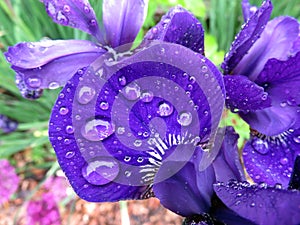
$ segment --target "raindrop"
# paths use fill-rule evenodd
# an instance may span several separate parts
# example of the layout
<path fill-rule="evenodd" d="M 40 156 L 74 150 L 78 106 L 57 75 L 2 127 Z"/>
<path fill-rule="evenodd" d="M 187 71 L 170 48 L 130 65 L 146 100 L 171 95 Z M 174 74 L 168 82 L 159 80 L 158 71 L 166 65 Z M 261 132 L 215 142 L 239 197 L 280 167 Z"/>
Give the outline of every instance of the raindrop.
<path fill-rule="evenodd" d="M 189 79 L 189 80 L 191 83 L 195 83 L 196 79 L 194 76 L 191 76 Z"/>
<path fill-rule="evenodd" d="M 140 97 L 143 102 L 150 102 L 152 101 L 154 96 L 152 91 L 144 91 L 141 93 L 141 97 Z"/>
<path fill-rule="evenodd" d="M 120 126 L 120 127 L 117 128 L 117 133 L 121 135 L 125 133 L 125 127 Z"/>
<path fill-rule="evenodd" d="M 299 144 L 300 144 L 300 135 L 296 136 L 293 137 L 294 142 L 295 142 Z"/>
<path fill-rule="evenodd" d="M 159 106 L 158 112 L 157 112 L 160 116 L 165 117 L 171 115 L 173 111 L 173 106 L 168 104 L 168 103 L 163 102 L 163 104 L 162 102 Z"/>
<path fill-rule="evenodd" d="M 255 203 L 253 201 L 250 205 L 250 207 L 255 207 Z"/>
<path fill-rule="evenodd" d="M 204 65 L 201 67 L 202 72 L 204 72 L 204 73 L 208 71 L 208 67 Z"/>
<path fill-rule="evenodd" d="M 108 121 L 99 119 L 94 119 L 90 121 L 89 121 L 82 127 L 81 132 L 81 133 L 85 139 L 92 141 L 101 141 L 113 134 L 115 130 L 115 125 L 112 123 Z"/>
<path fill-rule="evenodd" d="M 139 85 L 134 82 L 133 82 L 129 84 L 124 88 L 123 93 L 125 97 L 129 100 L 134 100 L 138 99 L 141 95 L 141 90 Z"/>
<path fill-rule="evenodd" d="M 142 163 L 144 159 L 142 158 L 144 157 L 138 157 L 137 162 L 141 163 L 141 161 Z"/>
<path fill-rule="evenodd" d="M 68 25 L 69 20 L 68 19 L 61 11 L 59 11 L 56 16 L 57 21 L 62 24 L 64 25 Z"/>
<path fill-rule="evenodd" d="M 151 29 L 152 33 L 155 34 L 158 32 L 158 29 L 155 27 Z"/>
<path fill-rule="evenodd" d="M 268 143 L 260 139 L 256 139 L 256 140 L 252 142 L 252 145 L 253 147 L 258 153 L 263 154 L 267 154 L 269 150 L 269 148 Z"/>
<path fill-rule="evenodd" d="M 97 22 L 95 19 L 91 19 L 89 24 L 91 25 L 89 26 L 96 26 Z"/>
<path fill-rule="evenodd" d="M 89 7 L 85 5 L 84 8 L 84 12 L 86 13 L 90 13 L 90 8 Z"/>
<path fill-rule="evenodd" d="M 95 89 L 91 87 L 87 86 L 83 86 L 79 89 L 77 97 L 78 102 L 82 104 L 86 104 L 90 102 L 94 97 L 96 93 Z"/>
<path fill-rule="evenodd" d="M 59 83 L 57 82 L 51 82 L 48 86 L 49 89 L 55 89 L 59 88 Z"/>
<path fill-rule="evenodd" d="M 180 113 L 177 118 L 178 123 L 183 126 L 187 126 L 191 124 L 192 120 L 192 114 L 189 112 L 184 111 Z"/>
<path fill-rule="evenodd" d="M 261 97 L 262 100 L 265 101 L 267 99 L 268 95 L 267 93 L 264 93 Z"/>
<path fill-rule="evenodd" d="M 74 129 L 73 126 L 69 125 L 65 127 L 67 128 L 65 129 L 68 134 L 73 134 L 74 133 Z"/>
<path fill-rule="evenodd" d="M 68 114 L 69 110 L 69 109 L 65 107 L 61 107 L 59 111 L 59 112 L 61 115 L 65 115 Z"/>
<path fill-rule="evenodd" d="M 71 10 L 69 5 L 64 5 L 63 7 L 63 11 L 67 13 L 71 11 L 69 10 Z"/>
<path fill-rule="evenodd" d="M 64 138 L 64 144 L 69 145 L 71 142 L 71 140 L 66 138 L 65 140 Z"/>
<path fill-rule="evenodd" d="M 280 105 L 282 107 L 286 107 L 287 103 L 285 102 L 281 102 Z"/>
<path fill-rule="evenodd" d="M 100 108 L 103 110 L 107 110 L 109 107 L 109 103 L 105 101 L 102 101 L 100 104 Z"/>
<path fill-rule="evenodd" d="M 129 156 L 125 156 L 124 159 L 125 162 L 129 162 L 131 159 L 131 157 Z"/>
<path fill-rule="evenodd" d="M 284 157 L 280 159 L 280 163 L 283 165 L 286 165 L 288 162 L 289 161 L 288 158 Z"/>
<path fill-rule="evenodd" d="M 132 176 L 131 175 L 131 171 L 125 171 L 125 173 L 124 173 L 126 177 Z"/>
<path fill-rule="evenodd" d="M 40 87 L 41 83 L 42 83 L 40 78 L 34 77 L 30 77 L 32 78 L 28 78 L 27 81 L 28 85 L 33 88 L 37 88 Z"/>
<path fill-rule="evenodd" d="M 68 159 L 72 158 L 75 154 L 75 152 L 73 151 L 68 151 L 65 155 L 66 158 Z"/>
<path fill-rule="evenodd" d="M 82 168 L 82 174 L 85 179 L 91 184 L 96 185 L 104 185 L 109 183 L 115 179 L 118 175 L 120 170 L 118 162 L 113 158 L 100 157 L 90 162 Z"/>
<path fill-rule="evenodd" d="M 140 147 L 142 144 L 142 140 L 137 139 L 137 140 L 134 141 L 134 146 L 136 147 Z"/>

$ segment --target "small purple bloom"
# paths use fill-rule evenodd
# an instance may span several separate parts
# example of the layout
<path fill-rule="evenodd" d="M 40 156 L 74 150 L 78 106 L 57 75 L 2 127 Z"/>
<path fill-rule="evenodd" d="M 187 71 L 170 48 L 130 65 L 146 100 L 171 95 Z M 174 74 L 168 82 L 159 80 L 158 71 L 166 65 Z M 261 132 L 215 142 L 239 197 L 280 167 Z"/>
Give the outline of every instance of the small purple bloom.
<path fill-rule="evenodd" d="M 0 130 L 1 130 L 5 133 L 9 133 L 15 131 L 17 129 L 18 125 L 19 124 L 15 121 L 8 118 L 7 116 L 0 114 Z"/>
<path fill-rule="evenodd" d="M 43 185 L 44 188 L 48 190 L 47 191 L 52 193 L 53 195 L 54 200 L 57 204 L 62 200 L 67 197 L 67 193 L 66 193 L 68 185 L 68 184 L 65 178 L 63 177 L 56 177 L 50 176 Z"/>
<path fill-rule="evenodd" d="M 59 225 L 61 224 L 61 220 L 57 203 L 55 202 L 53 194 L 49 192 L 50 193 L 44 193 L 41 198 L 40 200 L 32 201 L 34 200 L 29 201 L 28 205 L 27 206 L 27 224 L 30 225 L 36 224 L 51 225 Z"/>
<path fill-rule="evenodd" d="M 20 43 L 14 46 L 9 48 L 5 55 L 7 60 L 16 72 L 16 83 L 23 97 L 31 99 L 35 99 L 41 96 L 43 88 L 54 89 L 64 85 L 79 69 L 86 67 L 103 54 L 107 52 L 108 48 L 122 45 L 122 51 L 130 49 L 131 45 L 144 21 L 148 4 L 148 0 L 110 1 L 103 1 L 103 9 L 105 12 L 103 18 L 105 30 L 101 30 L 95 15 L 94 11 L 87 0 L 78 0 L 74 1 L 68 0 L 44 0 L 43 2 L 49 15 L 53 21 L 59 24 L 79 29 L 93 36 L 95 42 L 83 40 L 43 40 L 39 42 Z M 135 13 L 130 13 L 132 9 Z"/>
<path fill-rule="evenodd" d="M 15 172 L 15 171 L 14 167 L 11 166 L 8 160 L 4 159 L 1 159 L 0 162 L 0 181 L 1 179 L 0 186 L 0 205 L 1 205 L 8 200 L 9 200 L 10 196 L 15 193 L 18 187 L 20 181 L 19 178 Z"/>
<path fill-rule="evenodd" d="M 110 48 L 107 53 L 100 56 L 89 67 L 77 70 L 76 74 L 69 80 L 61 92 L 53 109 L 49 125 L 49 136 L 61 166 L 75 192 L 83 199 L 94 202 L 115 201 L 126 199 L 141 199 L 153 196 L 153 188 L 156 183 L 171 176 L 181 169 L 194 153 L 199 146 L 207 151 L 206 156 L 207 161 L 201 163 L 203 167 L 207 167 L 213 157 L 209 154 L 221 116 L 224 104 L 225 90 L 220 72 L 212 63 L 201 54 L 204 50 L 204 36 L 201 24 L 191 13 L 180 7 L 175 7 L 154 27 L 147 33 L 141 45 L 136 49 L 130 52 L 123 52 L 123 47 L 114 50 Z M 121 44 L 126 41 L 120 31 L 123 29 L 117 29 L 108 35 L 109 39 Z M 165 170 L 160 169 L 167 162 L 174 163 L 174 168 Z M 116 8 L 108 4 L 104 13 L 110 15 L 111 11 Z M 166 171 L 157 176 L 158 169 Z M 126 16 L 124 21 L 119 23 L 127 26 Z M 130 23 L 137 23 L 132 19 Z"/>

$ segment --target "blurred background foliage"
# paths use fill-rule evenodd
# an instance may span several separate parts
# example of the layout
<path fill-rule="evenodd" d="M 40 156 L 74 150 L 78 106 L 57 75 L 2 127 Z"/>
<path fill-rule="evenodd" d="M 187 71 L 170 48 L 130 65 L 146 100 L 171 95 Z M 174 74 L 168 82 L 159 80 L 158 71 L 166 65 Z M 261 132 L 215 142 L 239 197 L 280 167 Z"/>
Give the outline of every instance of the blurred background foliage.
<path fill-rule="evenodd" d="M 12 163 L 15 164 L 14 154 L 22 151 L 26 151 L 28 156 L 28 161 L 24 168 L 18 168 L 18 171 L 26 174 L 31 167 L 49 169 L 55 164 L 55 154 L 48 140 L 47 127 L 51 109 L 58 94 L 59 90 L 45 91 L 43 97 L 35 101 L 23 99 L 15 85 L 15 76 L 2 54 L 0 54 L 0 114 L 4 114 L 20 123 L 17 131 L 9 134 L 0 133 L 0 158 L 9 158 Z M 206 56 L 218 65 L 222 62 L 224 55 L 238 31 L 243 21 L 240 0 L 149 0 L 149 6 L 148 15 L 142 30 L 139 34 L 136 41 L 139 42 L 147 30 L 158 22 L 163 14 L 171 7 L 179 4 L 191 11 L 197 16 L 203 25 L 206 31 L 205 42 Z M 53 39 L 88 39 L 89 37 L 81 31 L 55 24 L 47 15 L 42 4 L 37 0 L 0 0 L 0 46 L 1 52 L 5 52 L 9 46 L 14 45 L 19 42 L 38 41 L 45 37 Z M 294 0 L 284 1 L 280 0 L 273 0 L 274 9 L 272 17 L 280 15 L 289 15 L 300 19 L 300 0 Z M 248 133 L 248 128 L 237 116 L 226 113 L 227 124 L 235 124 L 240 131 L 241 136 L 246 138 Z M 89 0 L 93 6 L 99 19 L 101 19 L 101 0 Z M 260 5 L 261 0 L 252 0 L 252 4 Z"/>

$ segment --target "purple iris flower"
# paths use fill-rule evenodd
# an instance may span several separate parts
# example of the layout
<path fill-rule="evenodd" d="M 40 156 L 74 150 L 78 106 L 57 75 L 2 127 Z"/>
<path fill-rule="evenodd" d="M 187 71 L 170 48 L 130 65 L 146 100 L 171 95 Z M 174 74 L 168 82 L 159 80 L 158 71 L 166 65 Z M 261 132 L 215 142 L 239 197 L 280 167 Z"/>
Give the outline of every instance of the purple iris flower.
<path fill-rule="evenodd" d="M 243 10 L 246 22 L 237 36 L 224 60 L 222 67 L 225 73 L 224 80 L 227 93 L 226 105 L 234 112 L 238 112 L 241 117 L 250 125 L 252 131 L 250 140 L 247 142 L 243 151 L 243 157 L 247 171 L 251 177 L 256 182 L 267 182 L 270 186 L 280 182 L 284 187 L 287 187 L 291 174 L 294 161 L 300 150 L 300 88 L 300 72 L 299 68 L 300 56 L 300 47 L 299 49 L 300 37 L 299 24 L 296 19 L 286 16 L 281 16 L 268 21 L 272 10 L 272 5 L 270 0 L 263 1 L 262 6 L 255 11 L 247 1 L 243 1 Z"/>
<path fill-rule="evenodd" d="M 12 132 L 16 130 L 18 126 L 18 123 L 15 121 L 11 119 L 4 115 L 0 114 L 0 128 L 4 133 L 8 133 Z"/>
<path fill-rule="evenodd" d="M 88 0 L 79 0 L 75 1 L 69 0 L 44 0 L 43 2 L 46 8 L 48 15 L 57 23 L 65 26 L 69 26 L 83 31 L 91 35 L 94 41 L 78 40 L 43 40 L 39 42 L 33 42 L 21 43 L 9 48 L 5 55 L 7 60 L 16 72 L 16 83 L 23 97 L 35 99 L 41 96 L 43 88 L 54 89 L 64 85 L 79 69 L 86 67 L 103 54 L 107 52 L 110 47 L 116 48 L 122 44 L 122 51 L 130 50 L 129 49 L 144 21 L 148 4 L 147 0 L 116 1 L 106 0 L 103 1 L 103 18 L 103 28 L 99 24 Z"/>
<path fill-rule="evenodd" d="M 204 169 L 213 161 L 213 144 L 225 101 L 225 90 L 221 74 L 216 67 L 204 55 L 204 32 L 200 23 L 192 14 L 181 7 L 172 8 L 156 26 L 149 30 L 140 46 L 134 50 L 128 51 L 143 21 L 147 2 L 138 0 L 118 1 L 103 1 L 103 17 L 105 32 L 101 32 L 93 12 L 87 1 L 44 1 L 49 15 L 57 22 L 84 30 L 96 38 L 97 44 L 86 41 L 50 41 L 35 43 L 22 43 L 10 48 L 6 54 L 7 59 L 22 79 L 22 85 L 31 90 L 53 87 L 65 84 L 52 111 L 49 126 L 49 137 L 62 168 L 75 192 L 83 199 L 94 202 L 115 201 L 126 199 L 141 199 L 153 196 L 155 184 L 175 174 L 189 161 L 196 151 L 202 151 L 206 158 L 200 163 Z M 159 169 L 167 162 L 174 162 L 173 168 Z"/>

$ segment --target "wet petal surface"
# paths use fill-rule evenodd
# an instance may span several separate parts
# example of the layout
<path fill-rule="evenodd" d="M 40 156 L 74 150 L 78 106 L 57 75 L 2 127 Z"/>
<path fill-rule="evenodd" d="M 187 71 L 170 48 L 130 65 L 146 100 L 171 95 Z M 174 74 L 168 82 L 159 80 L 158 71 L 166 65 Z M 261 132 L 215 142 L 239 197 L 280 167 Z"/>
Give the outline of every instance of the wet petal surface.
<path fill-rule="evenodd" d="M 204 55 L 204 31 L 200 22 L 194 17 L 192 13 L 189 12 L 183 8 L 178 6 L 169 11 L 166 15 L 162 17 L 161 21 L 155 26 L 147 32 L 145 36 L 145 40 L 159 40 L 182 45 L 194 51 Z"/>
<path fill-rule="evenodd" d="M 270 185 L 274 185 L 278 183 L 282 184 L 286 188 L 289 182 L 296 157 L 300 152 L 300 130 L 291 131 L 291 130 L 286 132 L 286 134 L 281 136 L 265 138 L 252 137 L 246 144 L 243 150 L 243 157 L 245 166 L 248 173 L 253 180 L 257 183 L 261 182 L 265 182 Z"/>
<path fill-rule="evenodd" d="M 179 45 L 158 43 L 117 63 L 111 60 L 111 55 L 103 56 L 98 59 L 85 71 L 80 70 L 67 84 L 61 93 L 53 109 L 50 121 L 49 136 L 58 157 L 59 162 L 74 189 L 80 197 L 89 201 L 116 201 L 122 199 L 133 199 L 144 198 L 151 195 L 150 188 L 156 174 L 163 161 L 177 161 L 182 158 L 182 151 L 185 151 L 185 156 L 188 161 L 194 151 L 193 147 L 186 150 L 185 145 L 200 145 L 209 141 L 217 127 L 220 119 L 224 103 L 224 88 L 220 74 L 216 67 L 201 55 L 197 55 L 192 51 Z M 206 73 L 197 73 L 199 66 L 206 66 Z M 178 51 L 185 55 L 185 61 L 180 55 L 173 53 Z M 185 164 L 180 164 L 174 171 L 179 171 Z M 167 174 L 168 178 L 174 174 Z"/>
<path fill-rule="evenodd" d="M 268 93 L 264 91 L 264 89 L 248 79 L 247 77 L 239 75 L 228 75 L 224 77 L 224 81 L 226 89 L 226 106 L 234 112 L 243 111 L 245 112 L 250 111 L 254 111 L 266 108 L 271 106 L 271 100 L 268 96 Z"/>
<path fill-rule="evenodd" d="M 135 39 L 139 31 L 143 24 L 147 14 L 148 4 L 148 0 L 103 0 L 103 21 L 106 31 L 106 40 L 109 45 L 114 48 L 123 45 L 127 44 L 123 50 L 127 50 L 130 49 L 132 43 Z"/>
<path fill-rule="evenodd" d="M 270 0 L 265 0 L 262 5 L 244 25 L 239 33 L 236 37 L 235 41 L 233 42 L 229 51 L 225 57 L 224 61 L 222 64 L 222 68 L 225 74 L 230 74 L 239 63 L 256 41 L 259 39 L 260 35 L 264 30 L 265 26 L 269 20 L 272 9 L 272 5 Z M 235 74 L 244 74 L 239 72 Z"/>
<path fill-rule="evenodd" d="M 300 190 L 300 156 L 298 155 L 295 160 L 295 161 L 292 174 L 289 184 L 289 189 L 295 189 Z"/>
<path fill-rule="evenodd" d="M 247 183 L 240 183 L 235 181 L 231 181 L 226 184 L 222 183 L 216 184 L 214 187 L 217 195 L 225 205 L 241 216 L 250 220 L 258 224 L 275 224 L 273 225 L 292 224 L 294 225 L 299 224 L 300 220 L 299 208 L 300 202 L 300 192 L 281 189 L 279 185 L 274 187 L 270 187 L 265 184 L 255 185 L 251 185 Z"/>
<path fill-rule="evenodd" d="M 89 34 L 94 36 L 101 43 L 99 44 L 104 44 L 104 40 L 99 28 L 97 19 L 95 13 L 90 4 L 88 0 L 43 0 L 47 13 L 51 17 L 53 21 L 61 25 L 68 26 L 81 30 Z"/>

